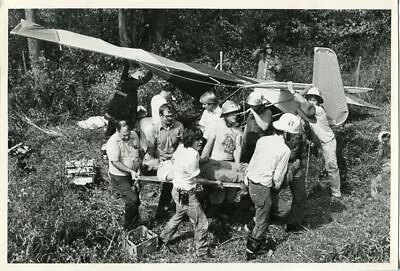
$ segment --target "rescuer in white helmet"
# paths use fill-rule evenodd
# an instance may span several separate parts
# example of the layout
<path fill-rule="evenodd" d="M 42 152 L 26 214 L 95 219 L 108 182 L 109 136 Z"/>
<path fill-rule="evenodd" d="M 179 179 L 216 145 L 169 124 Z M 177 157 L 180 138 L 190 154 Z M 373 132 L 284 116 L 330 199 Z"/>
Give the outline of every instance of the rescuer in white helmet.
<path fill-rule="evenodd" d="M 248 183 L 250 196 L 255 206 L 255 215 L 254 219 L 255 225 L 247 239 L 246 250 L 247 260 L 254 260 L 261 249 L 272 249 L 272 242 L 265 243 L 265 236 L 268 229 L 270 216 L 272 208 L 272 200 L 273 194 L 277 194 L 284 180 L 287 169 L 291 151 L 285 143 L 289 140 L 291 136 L 301 133 L 301 126 L 300 119 L 296 116 L 290 113 L 286 113 L 281 116 L 279 120 L 272 123 L 274 130 L 275 130 L 273 135 L 261 137 L 257 142 L 255 150 L 247 169 L 247 173 L 244 181 Z"/>

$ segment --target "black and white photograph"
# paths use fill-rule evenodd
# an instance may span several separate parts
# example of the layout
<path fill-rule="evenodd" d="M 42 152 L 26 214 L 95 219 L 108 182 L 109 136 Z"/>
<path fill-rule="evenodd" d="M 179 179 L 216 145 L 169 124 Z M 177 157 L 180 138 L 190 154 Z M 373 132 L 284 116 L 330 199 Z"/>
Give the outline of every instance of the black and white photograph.
<path fill-rule="evenodd" d="M 272 5 L 264 3 L 235 5 L 210 3 L 199 5 L 178 1 L 170 6 L 131 1 L 102 4 L 91 1 L 70 6 L 60 1 L 50 5 L 5 1 L 2 10 L 4 26 L 1 69 L 2 95 L 1 116 L 3 150 L 2 227 L 3 270 L 21 270 L 47 263 L 43 268 L 72 268 L 76 265 L 104 270 L 110 266 L 93 264 L 123 264 L 111 268 L 173 268 L 174 264 L 186 263 L 185 268 L 268 268 L 269 263 L 278 269 L 381 270 L 398 270 L 398 59 L 398 2 L 369 0 L 368 5 L 355 1 L 340 1 L 343 5 L 322 6 L 318 1 L 302 5 L 286 1 Z"/>

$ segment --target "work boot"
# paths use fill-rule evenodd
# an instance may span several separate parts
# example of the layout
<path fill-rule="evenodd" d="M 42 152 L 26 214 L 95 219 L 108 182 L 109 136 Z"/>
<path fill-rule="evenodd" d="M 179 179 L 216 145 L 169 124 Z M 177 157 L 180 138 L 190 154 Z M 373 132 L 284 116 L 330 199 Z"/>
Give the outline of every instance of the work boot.
<path fill-rule="evenodd" d="M 256 259 L 256 254 L 259 250 L 262 240 L 253 238 L 251 235 L 249 235 L 247 236 L 246 249 L 246 261 L 250 261 Z"/>

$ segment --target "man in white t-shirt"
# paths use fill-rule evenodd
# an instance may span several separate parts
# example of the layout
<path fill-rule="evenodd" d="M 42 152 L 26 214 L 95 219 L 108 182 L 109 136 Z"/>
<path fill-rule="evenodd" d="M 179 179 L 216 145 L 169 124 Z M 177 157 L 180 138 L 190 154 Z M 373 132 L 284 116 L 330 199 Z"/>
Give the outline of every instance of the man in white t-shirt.
<path fill-rule="evenodd" d="M 210 134 L 201 156 L 201 176 L 207 179 L 214 180 L 226 180 L 229 182 L 237 182 L 239 177 L 239 173 L 241 169 L 240 158 L 242 143 L 242 132 L 236 119 L 240 106 L 232 101 L 227 100 L 222 106 L 221 118 L 215 123 L 214 127 L 210 130 Z M 237 189 L 231 188 L 226 188 L 224 189 L 211 189 L 209 192 L 210 203 L 214 205 L 216 204 L 220 204 L 226 199 L 229 201 L 233 202 L 236 197 Z"/>
<path fill-rule="evenodd" d="M 125 229 L 130 230 L 137 226 L 139 219 L 139 207 L 140 203 L 139 198 L 139 186 L 137 182 L 138 172 L 140 166 L 139 145 L 139 139 L 136 133 L 132 131 L 129 125 L 126 121 L 121 121 L 117 123 L 116 132 L 110 137 L 106 144 L 106 150 L 109 161 L 109 174 L 113 187 L 122 197 L 125 203 Z"/>
<path fill-rule="evenodd" d="M 194 240 L 196 256 L 202 258 L 213 257 L 209 250 L 207 239 L 208 224 L 208 220 L 196 196 L 196 184 L 212 184 L 222 186 L 221 182 L 215 181 L 210 181 L 195 178 L 200 174 L 199 163 L 199 155 L 198 150 L 201 148 L 202 132 L 199 128 L 193 127 L 185 129 L 183 136 L 182 142 L 174 153 L 172 158 L 173 170 L 173 182 L 172 197 L 176 205 L 176 212 L 163 229 L 160 235 L 160 247 L 164 244 L 167 249 L 171 251 L 168 243 L 178 228 L 179 224 L 183 221 L 185 215 L 189 216 L 190 220 L 194 227 Z"/>
<path fill-rule="evenodd" d="M 200 98 L 200 102 L 205 110 L 204 110 L 200 119 L 199 124 L 201 127 L 204 134 L 203 137 L 206 139 L 208 139 L 210 133 L 210 129 L 215 126 L 215 122 L 216 124 L 220 119 L 222 109 L 218 106 L 218 102 L 215 93 L 211 91 L 210 91 L 203 93 Z"/>
<path fill-rule="evenodd" d="M 152 97 L 151 102 L 151 111 L 153 123 L 156 128 L 156 125 L 161 122 L 159 109 L 161 105 L 166 104 L 169 100 L 171 98 L 174 87 L 172 84 L 168 84 L 164 86 L 163 85 L 161 92 L 158 94 Z"/>

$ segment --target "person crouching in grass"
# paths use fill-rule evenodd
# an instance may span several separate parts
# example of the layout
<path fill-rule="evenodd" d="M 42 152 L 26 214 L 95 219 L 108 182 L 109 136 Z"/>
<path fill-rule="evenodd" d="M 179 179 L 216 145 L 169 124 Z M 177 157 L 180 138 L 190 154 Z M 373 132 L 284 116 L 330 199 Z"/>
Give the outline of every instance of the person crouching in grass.
<path fill-rule="evenodd" d="M 172 158 L 173 170 L 173 182 L 172 197 L 176 205 L 176 212 L 163 229 L 160 235 L 159 244 L 159 248 L 164 247 L 169 251 L 176 254 L 169 246 L 169 242 L 176 231 L 180 223 L 184 220 L 184 216 L 187 215 L 194 227 L 194 232 L 195 252 L 197 257 L 202 258 L 210 258 L 214 257 L 209 250 L 207 238 L 208 226 L 208 220 L 196 196 L 196 186 L 199 184 L 213 184 L 222 187 L 221 181 L 211 181 L 195 178 L 200 174 L 199 163 L 199 155 L 198 151 L 201 147 L 203 134 L 199 127 L 190 127 L 184 130 L 182 142 L 174 153 Z"/>

